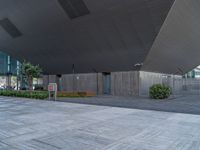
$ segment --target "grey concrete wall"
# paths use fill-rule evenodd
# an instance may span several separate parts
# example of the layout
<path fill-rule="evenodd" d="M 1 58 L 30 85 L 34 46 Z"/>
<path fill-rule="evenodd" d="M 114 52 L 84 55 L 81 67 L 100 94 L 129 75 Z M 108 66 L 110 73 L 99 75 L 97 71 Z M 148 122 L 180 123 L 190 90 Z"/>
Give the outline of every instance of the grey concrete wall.
<path fill-rule="evenodd" d="M 74 76 L 71 74 L 61 76 L 60 83 L 58 78 L 56 75 L 44 76 L 43 79 L 45 89 L 47 89 L 48 83 L 52 82 L 56 82 L 60 88 L 61 91 L 66 91 L 70 92 L 77 91 L 87 91 L 97 93 L 97 88 L 98 90 L 98 94 L 103 94 L 103 88 L 104 86 L 103 77 L 102 73 L 98 73 L 98 77 L 97 78 L 97 73 L 90 73 L 86 74 L 75 74 Z M 111 73 L 111 93 L 112 95 L 125 96 L 129 96 L 138 95 L 139 93 L 139 72 L 137 71 L 131 71 L 129 72 L 115 72 Z M 98 83 L 97 81 L 98 78 Z"/>
<path fill-rule="evenodd" d="M 45 90 L 47 90 L 48 82 L 48 76 L 47 75 L 43 75 L 43 86 Z"/>
<path fill-rule="evenodd" d="M 142 96 L 148 96 L 149 94 L 149 89 L 152 85 L 157 84 L 164 84 L 170 86 L 172 90 L 173 94 L 178 95 L 182 94 L 183 90 L 183 81 L 182 76 L 174 75 L 165 74 L 157 73 L 148 72 L 140 71 L 140 78 L 139 95 Z"/>
<path fill-rule="evenodd" d="M 117 96 L 133 96 L 137 95 L 144 96 L 148 96 L 149 94 L 149 87 L 153 85 L 154 84 L 164 84 L 168 85 L 172 88 L 173 94 L 177 95 L 192 94 L 200 94 L 200 80 L 198 79 L 184 79 L 180 76 L 149 72 L 139 71 L 141 72 L 135 71 L 131 71 L 127 72 L 112 72 L 111 75 L 111 94 Z M 89 73 L 87 74 L 76 74 L 73 76 L 72 74 L 64 75 L 60 78 L 55 75 L 45 76 L 43 77 L 43 81 L 45 89 L 47 89 L 47 86 L 49 82 L 55 82 L 58 84 L 59 90 L 63 91 L 74 92 L 72 91 L 78 92 L 82 92 L 80 91 L 87 92 L 85 91 L 96 93 L 98 88 L 98 94 L 103 94 L 103 88 L 104 86 L 103 77 L 102 73 L 98 73 L 98 77 L 97 78 L 97 73 Z"/>
<path fill-rule="evenodd" d="M 115 72 L 111 73 L 111 91 L 112 95 L 127 96 L 131 96 L 140 94 L 139 93 L 139 72 L 137 71 L 130 71 L 128 72 Z"/>
<path fill-rule="evenodd" d="M 153 85 L 154 84 L 161 84 L 162 82 L 162 74 L 155 73 L 143 72 L 141 70 L 139 77 L 140 75 L 139 84 L 139 95 L 141 96 L 145 96 L 149 95 L 149 87 Z"/>
<path fill-rule="evenodd" d="M 171 85 L 173 88 L 173 93 L 176 95 L 182 95 L 183 93 L 183 86 L 184 78 L 183 80 L 182 76 L 174 76 L 174 78 L 171 84 Z"/>
<path fill-rule="evenodd" d="M 97 93 L 97 88 L 98 90 L 98 94 L 102 94 L 102 85 L 103 87 L 102 80 L 102 74 L 100 73 L 88 73 L 86 74 L 77 74 L 73 75 L 73 74 L 62 75 L 61 78 L 60 78 L 55 75 L 44 76 L 43 78 L 44 82 L 44 86 L 46 90 L 47 89 L 48 83 L 57 83 L 60 91 L 75 92 L 90 92 Z M 98 84 L 98 88 L 97 86 Z"/>
<path fill-rule="evenodd" d="M 88 73 L 90 74 L 85 74 L 65 75 L 62 76 L 62 90 L 65 91 L 70 91 L 68 92 L 76 91 L 80 91 L 78 92 L 85 91 L 92 92 L 96 93 L 97 91 L 97 85 L 98 84 L 100 90 L 101 89 L 101 85 L 97 83 L 99 83 L 101 83 L 101 81 L 99 81 L 97 82 L 97 74 L 95 73 Z M 102 80 L 101 79 L 101 77 L 99 73 L 98 75 L 98 80 Z M 100 91 L 98 92 L 101 93 Z"/>
<path fill-rule="evenodd" d="M 187 79 L 183 79 L 183 94 L 189 95 L 187 94 L 192 95 L 200 95 L 200 79 L 196 79 L 186 78 Z"/>
<path fill-rule="evenodd" d="M 44 89 L 48 90 L 47 89 L 48 87 L 48 83 L 55 83 L 56 81 L 56 75 L 44 75 L 43 78 L 43 83 Z"/>

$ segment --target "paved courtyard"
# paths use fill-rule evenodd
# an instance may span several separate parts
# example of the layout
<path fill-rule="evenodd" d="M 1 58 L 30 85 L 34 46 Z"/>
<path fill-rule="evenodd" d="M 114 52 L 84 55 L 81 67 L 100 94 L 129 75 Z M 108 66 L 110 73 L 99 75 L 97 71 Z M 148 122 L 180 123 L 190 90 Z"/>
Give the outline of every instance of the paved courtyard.
<path fill-rule="evenodd" d="M 75 103 L 86 104 L 98 105 L 105 106 L 119 107 L 126 108 L 130 108 L 146 110 L 152 110 L 161 111 L 172 112 L 183 113 L 196 114 L 200 115 L 200 96 L 198 95 L 192 95 L 188 96 L 178 96 L 170 98 L 166 100 L 153 100 L 146 97 L 128 97 L 108 96 L 101 96 L 90 98 L 73 98 L 75 99 L 67 98 L 61 98 L 58 100 L 65 102 Z"/>
<path fill-rule="evenodd" d="M 115 107 L 88 105 L 67 103 L 47 101 L 29 100 L 17 98 L 10 98 L 0 97 L 0 150 L 200 150 L 200 116 L 198 115 L 175 113 L 154 111 L 131 109 Z"/>

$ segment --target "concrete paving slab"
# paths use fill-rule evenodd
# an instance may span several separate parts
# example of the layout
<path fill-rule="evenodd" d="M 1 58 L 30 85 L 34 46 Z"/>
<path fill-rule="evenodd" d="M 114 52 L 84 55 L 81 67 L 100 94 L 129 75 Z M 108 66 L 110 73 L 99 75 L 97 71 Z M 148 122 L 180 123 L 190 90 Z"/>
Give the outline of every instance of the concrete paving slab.
<path fill-rule="evenodd" d="M 185 113 L 196 114 L 200 115 L 200 95 L 196 95 L 180 96 L 174 97 L 164 100 L 156 100 L 150 99 L 147 97 L 136 97 L 138 96 L 132 97 L 125 97 L 113 96 L 107 95 L 109 96 L 100 96 L 89 98 L 59 98 L 59 101 L 66 102 L 84 104 L 97 105 L 104 106 L 119 107 L 126 108 L 130 108 L 146 110 L 150 110 L 163 111 L 170 112 Z"/>
<path fill-rule="evenodd" d="M 200 115 L 167 112 L 146 110 L 132 109 L 105 106 L 85 105 L 81 104 L 34 100 L 18 98 L 14 98 L 0 97 L 0 149 L 5 150 L 85 150 L 170 150 L 200 150 Z"/>

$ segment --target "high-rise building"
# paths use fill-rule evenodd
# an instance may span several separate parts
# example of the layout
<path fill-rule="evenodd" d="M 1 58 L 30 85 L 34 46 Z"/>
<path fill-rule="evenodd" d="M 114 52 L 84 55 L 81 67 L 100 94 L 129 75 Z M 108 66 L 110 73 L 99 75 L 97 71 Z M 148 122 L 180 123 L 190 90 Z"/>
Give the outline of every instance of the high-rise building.
<path fill-rule="evenodd" d="M 4 75 L 3 76 L 10 74 L 16 76 L 18 72 L 18 68 L 19 62 L 11 56 L 3 52 L 0 52 L 0 75 Z"/>
<path fill-rule="evenodd" d="M 16 59 L 9 55 L 3 52 L 0 52 L 0 88 L 12 88 L 10 87 L 15 88 L 13 87 L 17 86 L 17 77 L 19 73 L 19 67 L 20 63 Z"/>

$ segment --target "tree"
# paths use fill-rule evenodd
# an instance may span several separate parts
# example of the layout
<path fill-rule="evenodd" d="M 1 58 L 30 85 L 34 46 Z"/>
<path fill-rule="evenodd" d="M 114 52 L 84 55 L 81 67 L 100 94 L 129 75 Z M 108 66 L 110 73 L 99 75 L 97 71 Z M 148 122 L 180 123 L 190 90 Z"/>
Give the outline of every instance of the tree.
<path fill-rule="evenodd" d="M 29 89 L 29 90 L 33 90 L 33 78 L 38 78 L 41 76 L 42 72 L 42 69 L 38 66 L 40 65 L 33 65 L 29 62 L 24 61 L 21 65 L 21 70 L 22 80 L 26 81 L 28 85 Z"/>

